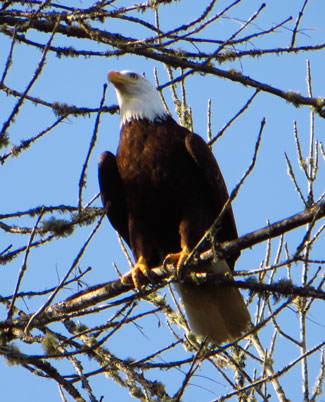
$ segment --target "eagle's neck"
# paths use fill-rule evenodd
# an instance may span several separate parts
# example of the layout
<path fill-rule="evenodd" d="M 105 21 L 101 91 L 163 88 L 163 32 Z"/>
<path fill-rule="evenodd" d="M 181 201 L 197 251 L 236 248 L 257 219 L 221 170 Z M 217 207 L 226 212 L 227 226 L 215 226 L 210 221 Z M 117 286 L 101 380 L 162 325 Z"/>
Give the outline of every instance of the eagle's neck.
<path fill-rule="evenodd" d="M 132 120 L 148 120 L 149 122 L 153 122 L 157 120 L 163 120 L 169 116 L 160 98 L 158 93 L 156 92 L 143 93 L 139 96 L 121 96 L 119 92 L 117 92 L 118 101 L 120 108 L 121 127 L 128 122 Z"/>

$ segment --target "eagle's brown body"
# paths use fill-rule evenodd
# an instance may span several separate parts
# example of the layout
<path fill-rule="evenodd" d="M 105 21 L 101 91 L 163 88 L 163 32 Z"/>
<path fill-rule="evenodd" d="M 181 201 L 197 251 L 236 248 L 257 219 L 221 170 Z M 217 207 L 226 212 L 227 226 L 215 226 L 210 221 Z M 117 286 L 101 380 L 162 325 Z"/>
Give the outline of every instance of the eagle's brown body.
<path fill-rule="evenodd" d="M 227 189 L 216 161 L 208 146 L 200 137 L 177 124 L 170 116 L 166 115 L 152 120 L 145 119 L 131 119 L 122 125 L 117 157 L 107 151 L 101 155 L 99 166 L 99 179 L 103 201 L 109 218 L 113 226 L 130 246 L 136 261 L 142 261 L 149 269 L 161 265 L 167 255 L 179 253 L 183 250 L 190 250 L 195 246 L 217 217 L 228 198 Z M 247 328 L 250 317 L 241 295 L 238 289 L 227 287 L 223 288 L 210 286 L 194 288 L 178 284 L 177 289 L 182 297 L 193 331 L 217 343 L 236 338 Z M 232 211 L 230 207 L 226 212 L 217 235 L 219 241 L 232 240 L 238 236 Z M 225 273 L 233 270 L 235 261 L 240 255 L 236 255 L 226 261 L 220 261 L 205 267 L 208 271 Z"/>

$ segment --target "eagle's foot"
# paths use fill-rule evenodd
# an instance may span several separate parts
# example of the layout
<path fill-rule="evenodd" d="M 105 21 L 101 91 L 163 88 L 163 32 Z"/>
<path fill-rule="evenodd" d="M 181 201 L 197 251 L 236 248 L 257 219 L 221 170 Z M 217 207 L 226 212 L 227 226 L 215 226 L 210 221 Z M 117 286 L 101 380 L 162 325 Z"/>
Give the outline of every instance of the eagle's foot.
<path fill-rule="evenodd" d="M 181 279 L 183 278 L 185 273 L 183 267 L 184 269 L 184 265 L 190 254 L 190 250 L 186 247 L 184 247 L 179 253 L 169 254 L 166 257 L 164 261 L 163 265 L 165 268 L 167 264 L 172 264 L 176 265 L 176 273 L 178 278 Z"/>
<path fill-rule="evenodd" d="M 143 275 L 150 281 L 151 276 L 151 272 L 146 263 L 143 257 L 141 256 L 138 260 L 136 264 L 131 268 L 131 275 L 132 281 L 136 289 L 140 289 L 142 285 L 140 280 L 141 274 Z M 130 274 L 128 273 L 121 278 L 121 281 L 125 283 L 129 283 L 129 278 Z"/>

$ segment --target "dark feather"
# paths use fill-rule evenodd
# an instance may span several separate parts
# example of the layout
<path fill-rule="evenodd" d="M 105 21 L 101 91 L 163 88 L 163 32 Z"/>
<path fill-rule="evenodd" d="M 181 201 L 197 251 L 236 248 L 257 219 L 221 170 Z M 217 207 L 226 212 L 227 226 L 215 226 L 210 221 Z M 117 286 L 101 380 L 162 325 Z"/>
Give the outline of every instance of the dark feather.
<path fill-rule="evenodd" d="M 188 151 L 199 168 L 202 175 L 202 178 L 211 189 L 211 195 L 213 195 L 216 208 L 215 214 L 218 215 L 229 197 L 226 185 L 217 162 L 206 142 L 199 136 L 193 133 L 189 132 L 185 140 L 185 144 Z M 218 228 L 217 237 L 218 241 L 229 241 L 238 237 L 235 221 L 231 207 L 229 207 L 225 213 L 224 217 L 221 222 L 220 228 Z M 227 260 L 229 266 L 233 271 L 235 262 L 241 253 L 238 253 Z"/>
<path fill-rule="evenodd" d="M 109 152 L 103 152 L 99 158 L 99 168 L 98 173 L 101 195 L 103 204 L 107 211 L 107 215 L 114 229 L 121 235 L 125 242 L 129 245 L 128 219 L 128 215 L 125 203 L 125 197 L 124 197 L 121 179 L 117 167 L 115 155 Z"/>

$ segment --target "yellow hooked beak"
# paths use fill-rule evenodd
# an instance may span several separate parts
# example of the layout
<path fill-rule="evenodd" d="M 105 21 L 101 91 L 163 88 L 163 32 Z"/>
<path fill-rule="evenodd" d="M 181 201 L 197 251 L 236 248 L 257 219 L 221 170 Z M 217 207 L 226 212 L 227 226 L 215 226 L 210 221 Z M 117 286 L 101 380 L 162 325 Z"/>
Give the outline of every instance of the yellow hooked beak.
<path fill-rule="evenodd" d="M 113 71 L 109 71 L 108 76 L 108 80 L 114 85 L 127 85 L 134 84 L 133 80 L 128 77 L 128 76 L 121 73 L 122 72 L 115 71 L 111 70 Z"/>

